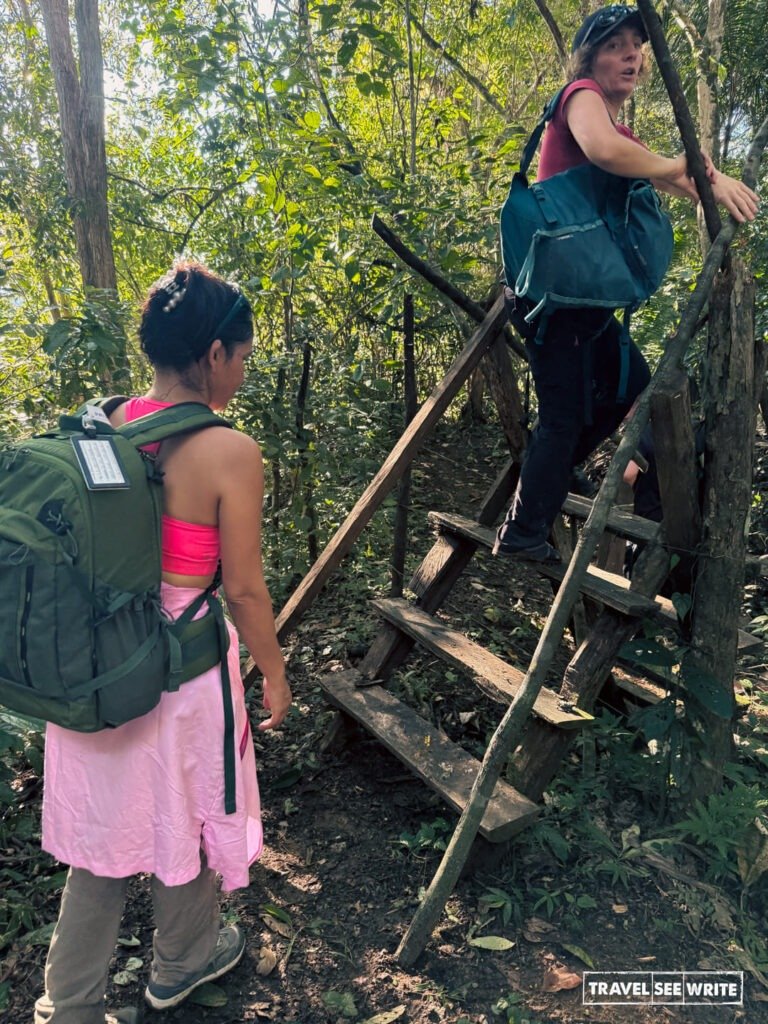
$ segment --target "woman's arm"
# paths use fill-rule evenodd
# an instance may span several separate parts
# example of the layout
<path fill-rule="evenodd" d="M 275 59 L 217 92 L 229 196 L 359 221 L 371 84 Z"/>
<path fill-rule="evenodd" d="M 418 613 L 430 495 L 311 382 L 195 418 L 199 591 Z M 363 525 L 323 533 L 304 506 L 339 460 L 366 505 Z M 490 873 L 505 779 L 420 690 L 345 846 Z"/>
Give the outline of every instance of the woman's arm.
<path fill-rule="evenodd" d="M 263 463 L 259 446 L 250 437 L 232 432 L 223 447 L 219 467 L 222 482 L 218 519 L 221 543 L 222 581 L 227 603 L 239 635 L 264 677 L 264 706 L 271 711 L 270 717 L 258 725 L 260 730 L 276 727 L 283 721 L 290 707 L 292 696 L 286 676 L 284 660 L 276 637 L 272 605 L 264 578 L 261 548 L 261 515 L 264 487 Z"/>
<path fill-rule="evenodd" d="M 568 99 L 565 114 L 569 128 L 579 146 L 590 161 L 605 171 L 625 177 L 643 177 L 657 180 L 661 187 L 670 186 L 694 200 L 699 201 L 695 186 L 688 176 L 685 155 L 669 158 L 656 154 L 617 132 L 602 98 L 594 90 L 580 89 Z"/>
<path fill-rule="evenodd" d="M 673 195 L 685 196 L 698 204 L 699 198 L 695 184 L 689 176 L 685 154 L 670 158 L 653 153 L 617 132 L 601 97 L 592 90 L 580 89 L 568 99 L 565 114 L 570 130 L 582 150 L 590 161 L 604 170 L 621 176 L 650 178 L 656 187 Z M 712 182 L 715 199 L 738 221 L 754 220 L 760 199 L 743 183 L 714 169 L 711 161 L 707 161 L 707 170 Z"/>

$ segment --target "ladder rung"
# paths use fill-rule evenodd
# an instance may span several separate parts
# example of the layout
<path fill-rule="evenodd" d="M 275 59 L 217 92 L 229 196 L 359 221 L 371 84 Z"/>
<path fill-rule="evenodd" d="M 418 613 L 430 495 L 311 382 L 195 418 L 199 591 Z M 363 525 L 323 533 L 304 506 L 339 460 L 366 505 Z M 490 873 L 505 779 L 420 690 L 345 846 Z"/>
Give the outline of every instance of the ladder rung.
<path fill-rule="evenodd" d="M 647 542 L 656 538 L 660 524 L 614 507 L 609 512 L 606 529 L 619 536 L 633 540 Z M 593 507 L 593 501 L 585 497 L 569 493 L 562 507 L 562 512 L 583 520 L 587 519 Z"/>
<path fill-rule="evenodd" d="M 478 686 L 494 700 L 507 704 L 514 699 L 524 680 L 525 674 L 456 630 L 403 599 L 373 599 L 373 605 L 388 622 L 416 640 L 432 653 L 473 676 Z M 533 707 L 533 712 L 554 726 L 569 729 L 578 729 L 594 719 L 587 713 L 569 711 L 556 692 L 543 687 Z"/>
<path fill-rule="evenodd" d="M 628 582 L 621 577 L 590 565 L 582 583 L 581 592 L 587 596 L 603 603 L 626 615 L 637 617 L 657 614 L 659 609 L 653 601 L 629 589 Z M 429 512 L 429 518 L 439 529 L 465 536 L 488 548 L 492 548 L 495 541 L 495 531 L 462 516 L 433 512 Z M 563 565 L 550 565 L 534 562 L 520 562 L 553 580 L 563 580 L 567 567 Z"/>
<path fill-rule="evenodd" d="M 355 670 L 347 670 L 320 678 L 320 684 L 330 702 L 364 726 L 383 745 L 460 813 L 465 809 L 481 763 L 424 720 L 413 710 L 380 686 L 357 687 L 356 683 L 362 678 Z M 486 808 L 479 831 L 489 842 L 505 842 L 533 820 L 538 814 L 537 806 L 500 778 Z"/>

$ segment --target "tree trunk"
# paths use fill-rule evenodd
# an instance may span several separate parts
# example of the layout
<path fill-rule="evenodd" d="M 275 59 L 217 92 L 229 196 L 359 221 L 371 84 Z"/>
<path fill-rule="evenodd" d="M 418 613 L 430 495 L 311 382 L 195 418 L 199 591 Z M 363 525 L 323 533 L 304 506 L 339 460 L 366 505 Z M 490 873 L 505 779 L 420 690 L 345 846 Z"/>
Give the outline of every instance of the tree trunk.
<path fill-rule="evenodd" d="M 697 85 L 701 150 L 712 157 L 717 166 L 720 160 L 720 144 L 718 94 L 718 70 L 722 49 L 725 27 L 725 0 L 709 0 L 707 26 L 698 56 L 699 71 Z M 710 243 L 710 234 L 705 225 L 703 216 L 699 213 L 700 247 L 705 256 Z"/>
<path fill-rule="evenodd" d="M 708 22 L 703 41 L 697 87 L 701 146 L 703 151 L 708 153 L 717 165 L 719 159 L 719 122 L 717 98 L 718 74 L 718 67 L 722 51 L 725 28 L 725 0 L 708 0 Z"/>
<path fill-rule="evenodd" d="M 709 339 L 704 386 L 706 430 L 703 524 L 693 608 L 693 649 L 696 662 L 713 676 L 733 707 L 733 684 L 736 662 L 739 611 L 742 603 L 746 549 L 746 527 L 752 495 L 752 462 L 756 415 L 754 396 L 754 282 L 739 258 L 733 257 L 729 270 L 719 275 L 710 301 Z M 689 714 L 701 740 L 704 755 L 692 765 L 691 799 L 701 799 L 721 788 L 723 766 L 732 754 L 733 717 L 721 717 L 698 704 L 689 702 Z"/>
<path fill-rule="evenodd" d="M 96 0 L 76 0 L 75 13 L 79 71 L 73 50 L 70 29 L 68 3 L 64 0 L 40 0 L 58 100 L 66 176 L 83 287 L 116 291 L 117 285 L 107 203 L 107 174 L 104 129 L 103 61 Z"/>

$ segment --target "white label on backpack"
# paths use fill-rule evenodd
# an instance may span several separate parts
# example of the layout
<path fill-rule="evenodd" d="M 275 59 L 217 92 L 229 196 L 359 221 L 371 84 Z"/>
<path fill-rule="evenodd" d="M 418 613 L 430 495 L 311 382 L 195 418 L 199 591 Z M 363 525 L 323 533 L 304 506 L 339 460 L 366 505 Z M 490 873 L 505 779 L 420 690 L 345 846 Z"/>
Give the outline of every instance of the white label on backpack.
<path fill-rule="evenodd" d="M 82 419 L 83 426 L 87 429 L 89 425 L 96 421 L 103 423 L 109 424 L 110 422 L 103 409 L 96 406 L 90 406 L 87 411 L 83 414 Z"/>
<path fill-rule="evenodd" d="M 109 437 L 89 438 L 72 437 L 71 440 L 86 484 L 89 490 L 127 488 L 130 486 L 113 439 Z"/>

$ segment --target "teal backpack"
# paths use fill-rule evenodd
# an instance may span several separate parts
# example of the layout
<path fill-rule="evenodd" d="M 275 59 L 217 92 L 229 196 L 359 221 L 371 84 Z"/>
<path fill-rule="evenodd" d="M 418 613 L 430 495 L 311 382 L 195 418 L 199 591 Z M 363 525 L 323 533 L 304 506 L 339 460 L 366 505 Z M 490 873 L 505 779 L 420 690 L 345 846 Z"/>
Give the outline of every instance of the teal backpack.
<path fill-rule="evenodd" d="M 229 640 L 220 603 L 210 587 L 173 623 L 166 617 L 160 605 L 162 478 L 154 457 L 140 447 L 214 425 L 229 426 L 201 403 L 182 403 L 113 428 L 104 414 L 125 400 L 117 398 L 85 405 L 73 416 L 61 416 L 59 430 L 10 445 L 0 452 L 0 705 L 83 733 L 123 724 L 150 711 L 162 695 L 225 659 Z M 227 678 L 224 688 L 228 809 L 233 809 L 233 718 Z M 192 621 L 205 603 L 211 613 Z"/>
<path fill-rule="evenodd" d="M 673 231 L 650 180 L 619 177 L 587 163 L 529 185 L 527 172 L 548 121 L 555 115 L 563 89 L 548 104 L 527 143 L 500 215 L 501 247 L 506 282 L 524 308 L 524 323 L 535 326 L 536 341 L 542 342 L 550 315 L 558 309 L 604 309 L 608 318 L 616 309 L 624 309 L 624 329 L 618 401 L 623 401 L 628 371 L 629 318 L 633 312 L 659 288 L 669 265 L 673 250 Z"/>

